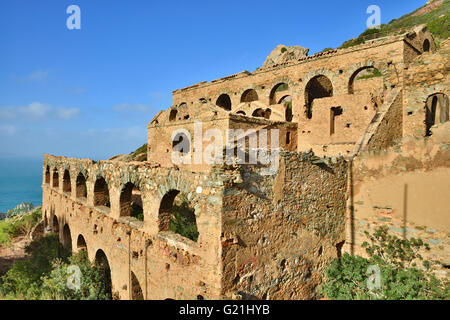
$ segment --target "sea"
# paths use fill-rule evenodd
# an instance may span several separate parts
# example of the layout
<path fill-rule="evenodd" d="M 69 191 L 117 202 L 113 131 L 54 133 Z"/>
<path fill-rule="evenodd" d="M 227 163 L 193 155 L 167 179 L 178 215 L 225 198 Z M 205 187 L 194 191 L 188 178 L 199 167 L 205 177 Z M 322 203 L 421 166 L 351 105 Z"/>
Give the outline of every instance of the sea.
<path fill-rule="evenodd" d="M 0 157 L 0 212 L 5 213 L 10 209 L 12 209 L 23 202 L 29 202 L 36 206 L 41 205 L 42 201 L 42 184 L 43 158 L 4 158 Z"/>

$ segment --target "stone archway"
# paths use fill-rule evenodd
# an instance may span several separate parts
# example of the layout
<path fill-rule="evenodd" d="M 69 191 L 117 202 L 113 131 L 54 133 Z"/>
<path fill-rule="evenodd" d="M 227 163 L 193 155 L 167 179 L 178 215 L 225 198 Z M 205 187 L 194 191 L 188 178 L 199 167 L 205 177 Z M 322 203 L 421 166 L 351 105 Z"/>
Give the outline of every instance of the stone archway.
<path fill-rule="evenodd" d="M 101 282 L 102 288 L 111 298 L 112 296 L 112 288 L 111 271 L 109 262 L 107 257 L 105 253 L 102 249 L 100 249 L 96 251 L 94 263 L 100 270 L 101 276 L 104 281 Z"/>
<path fill-rule="evenodd" d="M 446 94 L 442 93 L 437 93 L 430 95 L 427 99 L 425 106 L 425 121 L 426 129 L 425 136 L 431 136 L 432 134 L 431 128 L 435 125 L 439 123 L 443 123 L 449 121 L 449 98 Z"/>
<path fill-rule="evenodd" d="M 65 224 L 63 228 L 62 238 L 62 242 L 63 246 L 72 251 L 72 241 L 70 229 L 68 225 L 69 224 Z"/>
<path fill-rule="evenodd" d="M 313 104 L 314 100 L 326 97 L 333 97 L 333 86 L 331 80 L 327 76 L 320 74 L 322 75 L 317 75 L 309 80 L 305 87 L 305 104 L 306 108 L 305 113 L 308 119 L 312 119 L 312 112 Z"/>

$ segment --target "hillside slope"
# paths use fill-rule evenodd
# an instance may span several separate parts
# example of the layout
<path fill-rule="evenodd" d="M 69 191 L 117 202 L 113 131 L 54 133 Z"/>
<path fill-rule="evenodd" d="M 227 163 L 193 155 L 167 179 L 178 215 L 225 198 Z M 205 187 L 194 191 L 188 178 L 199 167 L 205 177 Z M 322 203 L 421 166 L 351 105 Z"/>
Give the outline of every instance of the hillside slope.
<path fill-rule="evenodd" d="M 339 49 L 346 48 L 360 44 L 367 40 L 376 39 L 390 35 L 399 34 L 408 29 L 421 24 L 426 24 L 438 44 L 450 36 L 450 20 L 449 16 L 450 10 L 450 0 L 430 0 L 427 4 L 413 12 L 393 20 L 387 24 L 382 24 L 380 29 L 369 29 L 362 33 L 357 38 L 351 39 L 343 43 Z"/>

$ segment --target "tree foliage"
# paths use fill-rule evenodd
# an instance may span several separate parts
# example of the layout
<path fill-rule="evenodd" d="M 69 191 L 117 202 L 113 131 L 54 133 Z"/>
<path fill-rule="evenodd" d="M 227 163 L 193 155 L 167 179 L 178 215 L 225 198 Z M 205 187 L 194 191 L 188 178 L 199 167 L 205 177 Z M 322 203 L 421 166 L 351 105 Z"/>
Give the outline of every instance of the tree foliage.
<path fill-rule="evenodd" d="M 349 300 L 357 300 L 361 299 L 368 300 L 380 299 L 384 300 L 443 299 L 450 299 L 450 281 L 437 279 L 430 269 L 430 262 L 424 260 L 418 252 L 421 248 L 430 249 L 421 239 L 401 239 L 388 233 L 388 228 L 384 226 L 375 230 L 373 234 L 365 233 L 370 242 L 366 242 L 362 245 L 366 250 L 368 257 L 352 256 L 346 253 L 339 259 L 334 260 L 325 271 L 324 282 L 322 286 L 322 293 L 330 299 Z M 371 266 L 376 266 L 380 272 L 380 286 L 370 289 L 369 283 L 373 274 L 369 271 Z"/>

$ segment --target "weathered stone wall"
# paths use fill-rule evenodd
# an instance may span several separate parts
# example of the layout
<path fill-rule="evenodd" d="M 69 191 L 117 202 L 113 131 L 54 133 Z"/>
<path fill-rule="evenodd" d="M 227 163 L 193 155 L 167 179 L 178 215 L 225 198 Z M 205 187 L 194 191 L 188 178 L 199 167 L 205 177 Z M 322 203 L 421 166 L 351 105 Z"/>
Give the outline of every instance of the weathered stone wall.
<path fill-rule="evenodd" d="M 401 91 L 400 91 L 381 120 L 378 126 L 369 141 L 366 147 L 369 151 L 375 152 L 384 150 L 392 146 L 394 143 L 396 141 L 402 137 L 402 127 L 403 123 L 402 110 L 402 95 Z"/>
<path fill-rule="evenodd" d="M 436 53 L 425 53 L 413 61 L 405 72 L 404 95 L 404 99 L 403 103 L 404 107 L 404 123 L 403 136 L 425 137 L 426 132 L 426 126 L 425 121 L 426 117 L 425 106 L 428 98 L 432 95 L 438 93 L 442 93 L 448 96 L 450 85 L 449 71 L 450 69 L 450 40 L 441 42 L 440 47 Z"/>
<path fill-rule="evenodd" d="M 345 239 L 345 220 L 347 165 L 343 159 L 336 159 L 328 165 L 322 164 L 313 164 L 316 158 L 313 154 L 284 153 L 280 154 L 280 166 L 277 174 L 273 176 L 261 176 L 256 166 L 241 166 L 224 172 L 231 176 L 225 183 L 222 220 L 223 236 L 222 242 L 223 276 L 223 289 L 226 297 L 241 297 L 245 299 L 312 299 L 317 297 L 315 290 L 321 281 L 321 273 L 328 262 L 337 256 L 337 246 Z"/>
<path fill-rule="evenodd" d="M 354 160 L 352 168 L 352 183 L 353 189 L 350 193 L 354 197 L 349 199 L 348 212 L 346 249 L 360 255 L 366 252 L 359 246 L 366 240 L 363 231 L 371 231 L 381 225 L 388 225 L 391 232 L 402 237 L 406 225 L 406 237 L 420 237 L 430 244 L 431 251 L 423 254 L 426 258 L 440 261 L 444 265 L 450 265 L 450 240 L 448 230 L 450 230 L 450 214 L 447 195 L 450 188 L 450 122 L 446 122 L 435 129 L 432 136 L 426 139 L 411 137 L 406 137 L 395 146 L 379 153 L 365 152 L 358 155 Z M 354 209 L 352 213 L 352 204 Z"/>
<path fill-rule="evenodd" d="M 50 225 L 56 215 L 58 221 L 60 236 L 63 240 L 63 227 L 67 224 L 70 229 L 73 249 L 77 249 L 77 241 L 80 234 L 84 237 L 90 259 L 94 261 L 96 253 L 99 249 L 105 251 L 111 270 L 113 291 L 120 298 L 129 299 L 129 276 L 131 271 L 136 276 L 142 290 L 148 299 L 196 299 L 199 294 L 207 299 L 220 298 L 220 270 L 217 264 L 220 260 L 221 208 L 222 183 L 218 175 L 213 172 L 197 173 L 161 168 L 143 163 L 124 163 L 112 161 L 101 161 L 96 163 L 90 160 L 79 160 L 45 155 L 44 163 L 44 177 L 48 165 L 50 173 L 57 169 L 61 180 L 65 169 L 69 170 L 73 191 L 77 176 L 81 171 L 86 177 L 88 199 L 76 198 L 75 192 L 64 193 L 60 183 L 58 188 L 52 188 L 53 182 L 43 184 L 43 217 Z M 163 197 L 169 190 L 178 190 L 186 195 L 195 211 L 199 235 L 198 242 L 193 241 L 171 232 L 158 232 L 158 212 Z M 120 193 L 127 182 L 131 182 L 140 189 L 143 201 L 144 217 L 143 222 L 131 217 L 120 217 Z M 93 205 L 93 191 L 95 182 L 98 177 L 104 177 L 108 185 L 111 204 L 110 208 Z"/>
<path fill-rule="evenodd" d="M 294 122 L 299 122 L 299 128 L 308 127 L 308 120 L 305 116 L 305 92 L 308 81 L 319 75 L 324 75 L 331 81 L 333 88 L 333 96 L 348 94 L 350 80 L 355 72 L 366 66 L 374 66 L 382 73 L 384 86 L 388 88 L 402 84 L 402 72 L 404 65 L 403 58 L 404 46 L 403 37 L 399 36 L 343 50 L 333 51 L 327 54 L 322 54 L 302 59 L 296 63 L 289 63 L 285 65 L 276 65 L 270 68 L 256 71 L 252 73 L 246 72 L 210 82 L 205 82 L 183 89 L 173 91 L 173 105 L 177 107 L 182 104 L 186 103 L 190 105 L 203 98 L 214 104 L 220 95 L 228 94 L 231 100 L 233 108 L 241 103 L 241 96 L 247 89 L 254 89 L 258 96 L 258 101 L 268 106 L 272 105 L 270 99 L 273 88 L 282 82 L 289 85 L 288 94 L 292 96 Z"/>

